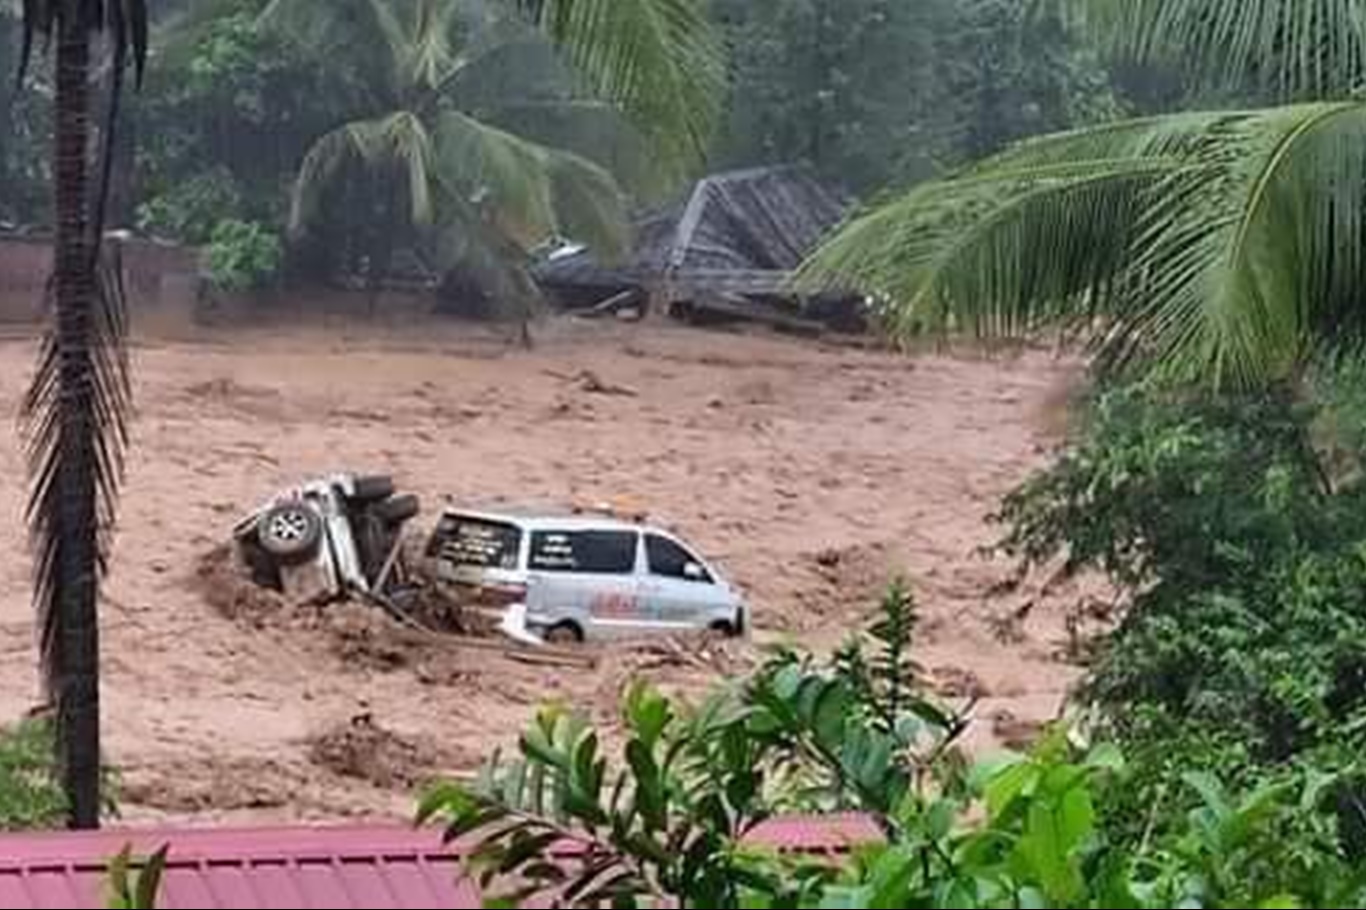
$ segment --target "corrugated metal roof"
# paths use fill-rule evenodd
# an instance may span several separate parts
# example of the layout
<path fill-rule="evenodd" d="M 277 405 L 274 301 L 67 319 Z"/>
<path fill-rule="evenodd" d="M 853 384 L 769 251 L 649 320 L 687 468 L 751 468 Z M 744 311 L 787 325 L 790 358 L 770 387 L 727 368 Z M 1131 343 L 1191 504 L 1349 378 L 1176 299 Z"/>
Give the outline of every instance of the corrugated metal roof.
<path fill-rule="evenodd" d="M 826 854 L 847 852 L 856 847 L 880 841 L 884 834 L 869 816 L 852 813 L 808 818 L 790 818 L 774 819 L 759 825 L 751 832 L 750 840 L 785 852 Z"/>
<path fill-rule="evenodd" d="M 769 271 L 786 273 L 797 267 L 823 237 L 846 215 L 849 202 L 821 181 L 806 165 L 785 165 L 718 173 L 697 181 L 679 208 L 655 214 L 638 226 L 636 246 L 624 265 L 602 265 L 587 249 L 538 264 L 533 270 L 537 279 L 548 286 L 582 285 L 607 286 L 661 279 L 666 271 L 715 275 L 730 271 Z"/>
<path fill-rule="evenodd" d="M 93 833 L 39 833 L 0 836 L 0 908 L 15 910 L 62 908 L 97 910 L 106 906 L 105 864 L 127 844 L 143 856 L 169 842 L 171 849 L 160 905 L 165 910 L 297 910 L 330 907 L 399 910 L 473 908 L 481 906 L 476 888 L 461 878 L 458 852 L 442 848 L 438 832 L 394 826 L 304 828 L 109 830 Z M 809 820 L 775 820 L 756 828 L 753 839 L 783 850 L 819 853 L 841 852 L 881 836 L 870 820 L 855 815 Z"/>
<path fill-rule="evenodd" d="M 105 862 L 131 842 L 135 852 L 147 854 L 166 842 L 172 847 L 160 905 L 165 910 L 231 908 L 254 910 L 331 907 L 404 909 L 480 907 L 477 892 L 460 878 L 458 857 L 443 849 L 435 832 L 388 827 L 225 830 L 151 830 L 13 835 L 0 838 L 0 907 L 18 910 L 45 908 L 105 908 Z"/>

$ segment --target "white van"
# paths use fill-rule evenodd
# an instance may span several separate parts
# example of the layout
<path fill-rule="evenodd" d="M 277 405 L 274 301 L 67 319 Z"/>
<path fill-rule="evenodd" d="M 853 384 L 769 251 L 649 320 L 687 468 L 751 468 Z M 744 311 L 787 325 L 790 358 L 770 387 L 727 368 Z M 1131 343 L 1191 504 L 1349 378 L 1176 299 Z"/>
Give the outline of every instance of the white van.
<path fill-rule="evenodd" d="M 617 518 L 537 512 L 489 512 L 446 509 L 428 544 L 427 555 L 437 561 L 439 576 L 470 591 L 480 605 L 523 613 L 527 632 L 555 643 L 700 630 L 709 630 L 734 636 L 744 634 L 749 624 L 741 595 L 711 566 L 682 541 L 662 529 Z"/>

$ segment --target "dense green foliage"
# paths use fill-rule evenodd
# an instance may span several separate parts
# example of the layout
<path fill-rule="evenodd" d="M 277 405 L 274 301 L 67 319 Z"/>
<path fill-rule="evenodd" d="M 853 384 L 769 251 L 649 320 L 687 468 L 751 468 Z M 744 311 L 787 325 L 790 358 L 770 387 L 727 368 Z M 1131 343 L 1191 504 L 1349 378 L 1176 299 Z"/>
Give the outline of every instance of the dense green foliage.
<path fill-rule="evenodd" d="M 54 726 L 50 720 L 43 718 L 26 718 L 0 730 L 0 831 L 17 831 L 58 828 L 67 824 L 68 802 L 61 788 L 54 757 Z M 103 772 L 103 812 L 115 816 L 118 811 L 118 776 L 115 769 L 106 766 Z"/>
<path fill-rule="evenodd" d="M 699 151 L 709 151 L 711 168 L 809 160 L 838 183 L 861 194 L 929 176 L 1025 135 L 1112 118 L 1119 111 L 1106 70 L 1056 16 L 1032 17 L 1030 0 L 771 0 L 710 3 L 731 60 L 727 93 L 712 36 L 693 21 L 693 0 L 658 0 L 658 29 L 620 23 L 629 43 L 577 41 L 598 5 L 617 18 L 637 5 L 591 2 L 546 5 L 450 0 L 438 4 L 451 29 L 441 39 L 459 62 L 436 86 L 412 72 L 398 81 L 374 9 L 401 23 L 423 1 L 183 0 L 160 5 L 155 58 L 144 93 L 131 100 L 110 217 L 145 231 L 191 244 L 207 244 L 220 220 L 254 223 L 288 241 L 291 270 L 319 276 L 337 271 L 364 274 L 390 255 L 389 244 L 416 248 L 438 269 L 462 257 L 477 269 L 518 257 L 555 231 L 599 241 L 601 212 L 589 202 L 611 197 L 601 179 L 591 193 L 528 180 L 528 162 L 553 150 L 568 150 L 604 168 L 638 205 L 654 205 L 676 189 L 678 178 L 697 169 Z M 535 146 L 496 149 L 496 161 L 460 145 L 463 164 L 430 188 L 435 196 L 447 188 L 468 205 L 438 204 L 435 215 L 462 215 L 459 230 L 443 230 L 423 243 L 407 228 L 408 166 L 336 174 L 309 231 L 289 236 L 290 195 L 308 151 L 343 124 L 375 123 L 414 106 L 429 128 L 452 110 Z M 15 128 L 0 138 L 0 221 L 45 222 L 47 130 L 40 83 L 2 96 Z M 10 69 L 17 49 L 0 6 L 0 69 Z M 418 145 L 395 135 L 390 157 L 413 164 Z M 565 193 L 558 219 L 546 219 L 546 189 Z M 631 52 L 647 53 L 652 67 L 629 66 Z M 539 8 L 543 27 L 538 33 L 525 14 Z M 728 110 L 712 142 L 717 110 L 728 100 Z M 506 236 L 479 244 L 489 224 Z M 428 129 L 433 150 L 440 152 L 440 130 Z"/>
<path fill-rule="evenodd" d="M 51 723 L 40 720 L 25 720 L 0 731 L 0 830 L 22 830 L 59 827 L 66 822 L 67 803 L 58 782 L 53 756 L 53 731 Z"/>
<path fill-rule="evenodd" d="M 607 252 L 620 245 L 624 227 L 622 186 L 644 201 L 657 198 L 697 164 L 725 95 L 720 51 L 698 0 L 650 0 L 629 4 L 566 0 L 534 4 L 509 0 L 190 0 L 158 7 L 157 52 L 144 93 L 128 105 L 130 126 L 119 143 L 111 219 L 163 237 L 197 245 L 208 244 L 222 223 L 255 224 L 258 232 L 289 240 L 290 270 L 318 279 L 341 273 L 384 278 L 397 254 L 421 260 L 436 275 L 458 264 L 485 271 L 517 266 L 531 248 L 562 234 L 593 242 Z M 0 140 L 0 220 L 46 222 L 46 123 L 28 114 L 42 110 L 42 84 L 2 95 L 16 127 Z M 0 5 L 1 69 L 10 69 L 17 58 L 13 3 Z M 509 296 L 525 286 L 505 282 L 499 289 Z"/>
<path fill-rule="evenodd" d="M 50 210 L 49 186 L 50 164 L 45 155 L 50 143 L 50 121 L 47 117 L 46 100 L 51 94 L 51 83 L 45 80 L 24 91 L 13 91 L 7 83 L 0 91 L 0 116 L 7 127 L 0 135 L 0 222 L 30 223 L 46 216 Z M 14 53 L 21 39 L 16 10 L 0 2 L 0 65 L 6 74 L 13 73 Z"/>
<path fill-rule="evenodd" d="M 1215 399 L 1124 389 L 1101 393 L 1072 445 L 1056 463 L 1008 499 L 1000 517 L 1010 526 L 1004 547 L 1031 567 L 1051 567 L 1061 558 L 1064 572 L 1100 570 L 1121 592 L 1119 627 L 1100 643 L 1082 698 L 1097 710 L 1098 729 L 1124 746 L 1148 779 L 1136 803 L 1145 804 L 1182 775 L 1198 768 L 1248 780 L 1278 779 L 1305 767 L 1336 772 L 1357 768 L 1366 714 L 1366 502 L 1360 469 L 1361 411 L 1354 394 L 1323 394 L 1331 406 L 1308 404 L 1286 393 Z M 1339 791 L 1344 814 L 1360 827 L 1360 782 Z M 1343 386 L 1345 377 L 1332 373 L 1324 385 L 1330 392 Z"/>
<path fill-rule="evenodd" d="M 198 17 L 173 18 L 163 26 L 161 64 L 153 68 L 136 112 L 138 132 L 138 227 L 191 244 L 207 243 L 219 221 L 237 218 L 282 228 L 287 211 L 289 181 L 308 144 L 344 115 L 345 90 L 326 69 L 259 22 L 259 0 L 218 0 Z"/>
<path fill-rule="evenodd" d="M 424 802 L 420 816 L 445 818 L 450 838 L 476 837 L 471 867 L 487 887 L 505 896 L 489 906 L 514 906 L 533 895 L 555 894 L 555 906 L 653 906 L 672 897 L 683 907 L 944 908 L 1239 907 L 1356 906 L 1366 896 L 1331 809 L 1338 777 L 1312 774 L 1235 795 L 1208 774 L 1188 774 L 1178 785 L 1190 795 L 1191 811 L 1171 809 L 1165 824 L 1137 833 L 1124 824 L 1134 774 L 1114 748 L 1082 749 L 1060 731 L 1045 738 L 1032 754 L 967 769 L 953 748 L 962 720 L 923 695 L 908 659 L 914 614 L 904 588 L 893 588 L 870 635 L 827 662 L 785 653 L 695 710 L 637 686 L 624 703 L 625 744 L 620 762 L 608 761 L 597 732 L 567 710 L 547 710 L 522 740 L 520 759 L 493 763 L 476 787 L 441 787 Z M 883 840 L 860 847 L 845 863 L 775 854 L 746 838 L 749 832 L 776 813 L 855 808 L 875 822 Z"/>
<path fill-rule="evenodd" d="M 910 3 L 885 0 L 714 0 L 714 11 L 729 40 L 732 63 L 732 99 L 729 120 L 718 142 L 718 160 L 739 165 L 806 160 L 833 180 L 859 193 L 929 177 L 944 168 L 994 151 L 1023 136 L 1114 118 L 1118 109 L 1106 71 L 1062 27 L 1058 18 L 1031 16 L 1029 0 L 932 0 Z"/>
<path fill-rule="evenodd" d="M 239 292 L 262 290 L 280 269 L 283 255 L 282 245 L 279 238 L 256 223 L 228 219 L 219 221 L 213 230 L 205 250 L 206 264 L 211 282 L 220 290 Z"/>

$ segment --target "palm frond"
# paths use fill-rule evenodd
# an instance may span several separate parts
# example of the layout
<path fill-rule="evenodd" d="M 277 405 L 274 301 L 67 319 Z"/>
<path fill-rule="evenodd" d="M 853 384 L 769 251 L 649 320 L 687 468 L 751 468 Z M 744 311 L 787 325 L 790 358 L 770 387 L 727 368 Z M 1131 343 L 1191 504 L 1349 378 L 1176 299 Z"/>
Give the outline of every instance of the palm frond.
<path fill-rule="evenodd" d="M 434 90 L 443 84 L 459 65 L 454 40 L 456 23 L 463 11 L 465 0 L 413 0 L 401 5 L 389 0 L 368 0 L 370 16 L 384 40 L 394 68 L 394 85 L 401 90 L 420 89 Z"/>
<path fill-rule="evenodd" d="M 809 286 L 856 286 L 884 303 L 890 330 L 902 336 L 926 329 L 972 332 L 982 336 L 1019 336 L 1053 324 L 1086 330 L 1112 368 L 1141 361 L 1175 379 L 1246 385 L 1284 375 L 1316 347 L 1366 338 L 1366 320 L 1353 291 L 1366 279 L 1361 246 L 1366 196 L 1366 106 L 1344 102 L 1234 113 L 1187 114 L 1105 127 L 1027 142 L 952 179 L 924 186 L 852 220 L 810 260 L 799 279 Z"/>
<path fill-rule="evenodd" d="M 387 45 L 389 57 L 394 65 L 394 85 L 399 86 L 407 84 L 415 53 L 412 36 L 409 29 L 401 19 L 398 11 L 389 0 L 368 0 L 369 11 L 378 32 Z"/>
<path fill-rule="evenodd" d="M 436 130 L 440 172 L 447 187 L 469 204 L 488 212 L 497 226 L 524 249 L 530 249 L 555 232 L 554 198 L 546 163 L 546 149 L 457 112 L 447 112 L 440 117 Z"/>
<path fill-rule="evenodd" d="M 1116 51 L 1141 59 L 1166 59 L 1183 64 L 1204 86 L 1219 87 L 1257 85 L 1279 99 L 1342 98 L 1361 86 L 1366 78 L 1366 0 L 1043 0 L 1064 5 Z"/>
<path fill-rule="evenodd" d="M 499 320 L 529 320 L 542 304 L 542 294 L 529 269 L 529 260 L 524 251 L 490 224 L 484 212 L 473 206 L 456 202 L 445 209 L 446 218 L 433 233 L 432 263 L 441 274 L 457 273 L 470 280 L 487 294 L 493 311 L 488 314 Z"/>
<path fill-rule="evenodd" d="M 674 193 L 667 183 L 668 173 L 661 170 L 659 161 L 646 140 L 614 105 L 605 102 L 579 99 L 522 99 L 511 98 L 491 103 L 480 110 L 479 120 L 547 147 L 574 153 L 601 166 L 638 202 L 645 200 L 660 202 Z"/>
<path fill-rule="evenodd" d="M 482 35 L 502 20 L 488 12 L 477 0 L 267 0 L 258 20 L 262 26 L 289 39 L 321 62 L 344 58 L 350 68 L 364 72 L 371 83 L 384 85 L 386 102 L 394 104 L 410 102 L 415 91 L 438 91 L 486 47 Z M 376 34 L 381 41 L 368 40 Z"/>
<path fill-rule="evenodd" d="M 63 671 L 66 666 L 62 604 L 70 586 L 96 583 L 93 575 L 72 579 L 69 570 L 73 538 L 89 528 L 97 534 L 94 555 L 102 575 L 115 518 L 118 488 L 123 472 L 132 399 L 127 348 L 127 314 L 120 259 L 116 250 L 102 260 L 93 310 L 85 314 L 62 314 L 79 322 L 86 343 L 75 350 L 63 344 L 60 324 L 54 320 L 45 334 L 37 370 L 22 406 L 21 416 L 27 448 L 31 494 L 27 514 L 34 551 L 34 595 L 38 621 L 41 663 L 48 691 L 60 698 Z M 77 485 L 90 485 L 90 503 L 69 501 L 61 481 L 63 472 L 88 473 Z"/>
<path fill-rule="evenodd" d="M 651 140 L 666 163 L 681 175 L 705 157 L 726 90 L 722 45 L 701 0 L 521 0 L 522 4 L 562 47 L 598 95 L 619 104 Z"/>
<path fill-rule="evenodd" d="M 373 24 L 369 17 L 374 11 L 368 0 L 331 0 L 325 3 L 318 3 L 311 0 L 267 0 L 258 17 L 258 22 L 263 26 L 291 36 L 310 49 L 325 53 L 339 52 L 355 34 L 354 27 L 356 23 Z"/>
<path fill-rule="evenodd" d="M 453 37 L 456 22 L 461 12 L 460 3 L 452 0 L 422 0 L 416 9 L 409 65 L 411 83 L 434 90 L 440 87 L 459 64 Z"/>
<path fill-rule="evenodd" d="M 400 111 L 385 119 L 383 125 L 385 148 L 404 173 L 408 183 L 410 211 L 414 223 L 420 226 L 431 225 L 434 220 L 434 207 L 432 193 L 435 151 L 433 141 L 421 119 L 411 112 Z"/>
<path fill-rule="evenodd" d="M 435 131 L 438 166 L 444 186 L 466 204 L 487 212 L 493 223 L 524 250 L 529 250 L 568 227 L 592 233 L 591 240 L 617 246 L 626 229 L 625 205 L 614 180 L 601 168 L 577 156 L 544 147 L 459 113 L 449 111 L 441 115 Z"/>
<path fill-rule="evenodd" d="M 430 225 L 435 217 L 432 190 L 434 154 L 432 139 L 419 117 L 409 111 L 398 111 L 386 117 L 347 124 L 321 137 L 308 151 L 295 181 L 291 201 L 290 228 L 295 233 L 305 230 L 319 209 L 324 195 L 346 168 L 353 165 L 373 171 L 391 169 L 402 174 L 407 183 L 411 216 L 418 225 Z"/>
<path fill-rule="evenodd" d="M 557 234 L 586 244 L 605 260 L 615 260 L 625 255 L 630 245 L 629 219 L 625 198 L 615 179 L 602 167 L 573 153 L 553 151 L 546 162 L 550 177 Z"/>

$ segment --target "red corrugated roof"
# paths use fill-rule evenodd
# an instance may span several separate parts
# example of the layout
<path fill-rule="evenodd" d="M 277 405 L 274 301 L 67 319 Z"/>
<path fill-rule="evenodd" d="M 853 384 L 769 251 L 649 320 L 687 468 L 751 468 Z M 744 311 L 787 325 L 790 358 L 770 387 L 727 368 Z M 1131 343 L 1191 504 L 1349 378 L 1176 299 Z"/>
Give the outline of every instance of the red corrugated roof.
<path fill-rule="evenodd" d="M 43 908 L 104 908 L 104 863 L 130 842 L 136 852 L 149 853 L 165 842 L 172 847 L 160 905 L 165 910 L 184 908 L 263 910 L 267 908 L 387 908 L 391 910 L 479 907 L 477 892 L 460 878 L 458 858 L 442 848 L 436 832 L 387 827 L 224 830 L 112 830 L 91 834 L 59 833 L 0 837 L 0 907 L 24 910 Z"/>
<path fill-rule="evenodd" d="M 110 830 L 94 833 L 43 833 L 0 836 L 0 909 L 33 910 L 40 908 L 103 908 L 105 904 L 105 863 L 129 843 L 137 853 L 147 854 L 168 842 L 172 847 L 160 905 L 165 910 L 218 910 L 288 910 L 329 907 L 403 910 L 480 907 L 477 891 L 460 876 L 458 852 L 443 848 L 438 832 L 397 827 L 347 827 L 178 830 Z M 754 839 L 784 850 L 834 852 L 878 838 L 878 830 L 867 820 L 853 815 L 816 820 L 771 821 L 756 830 Z"/>

